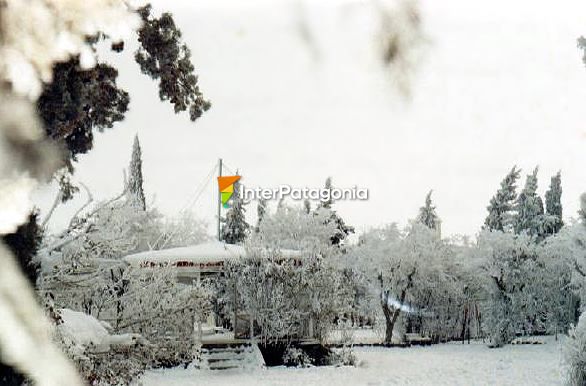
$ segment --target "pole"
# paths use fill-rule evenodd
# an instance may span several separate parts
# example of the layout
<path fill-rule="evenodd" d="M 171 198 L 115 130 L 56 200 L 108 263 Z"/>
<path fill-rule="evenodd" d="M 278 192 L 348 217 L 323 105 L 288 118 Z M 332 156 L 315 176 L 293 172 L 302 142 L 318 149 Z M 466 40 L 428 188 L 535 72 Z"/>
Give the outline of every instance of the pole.
<path fill-rule="evenodd" d="M 221 193 L 218 187 L 217 213 L 217 233 L 218 241 L 221 241 Z M 222 160 L 220 157 L 218 165 L 218 177 L 222 177 Z"/>

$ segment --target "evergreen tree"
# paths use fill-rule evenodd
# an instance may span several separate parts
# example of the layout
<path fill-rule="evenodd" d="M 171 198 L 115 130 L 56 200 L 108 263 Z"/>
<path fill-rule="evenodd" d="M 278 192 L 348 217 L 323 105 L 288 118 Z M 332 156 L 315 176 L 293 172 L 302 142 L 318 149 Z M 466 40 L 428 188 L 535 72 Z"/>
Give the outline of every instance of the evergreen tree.
<path fill-rule="evenodd" d="M 247 236 L 250 225 L 246 222 L 244 202 L 238 193 L 240 190 L 240 182 L 234 182 L 234 193 L 231 200 L 232 200 L 231 207 L 227 212 L 225 219 L 223 220 L 224 224 L 221 231 L 221 240 L 229 244 L 239 244 L 243 243 Z"/>
<path fill-rule="evenodd" d="M 485 221 L 483 228 L 493 231 L 495 230 L 502 231 L 511 231 L 513 220 L 513 214 L 514 204 L 517 197 L 516 192 L 516 182 L 520 175 L 520 171 L 515 165 L 501 182 L 500 184 L 500 188 L 495 195 L 491 198 L 490 203 L 487 209 L 489 213 Z"/>
<path fill-rule="evenodd" d="M 267 211 L 267 203 L 265 199 L 260 199 L 257 206 L 257 224 L 255 230 L 257 232 L 259 232 L 261 223 Z"/>
<path fill-rule="evenodd" d="M 544 223 L 544 232 L 548 234 L 553 234 L 559 232 L 563 225 L 562 214 L 562 209 L 561 198 L 562 194 L 561 177 L 561 172 L 559 172 L 551 178 L 550 189 L 545 193 L 546 209 L 546 215 Z"/>
<path fill-rule="evenodd" d="M 333 223 L 337 230 L 331 238 L 332 245 L 339 246 L 346 237 L 351 234 L 355 232 L 354 227 L 345 224 L 345 221 L 338 215 L 336 211 L 332 209 L 334 203 L 334 199 L 332 198 L 331 193 L 333 187 L 332 182 L 332 177 L 327 177 L 325 184 L 325 189 L 329 191 L 330 194 L 327 200 L 320 201 L 320 203 L 316 209 L 316 213 L 318 211 L 325 210 L 329 211 L 329 216 L 327 217 L 326 224 Z M 305 210 L 307 210 L 309 203 L 305 204 Z"/>
<path fill-rule="evenodd" d="M 129 168 L 128 191 L 129 198 L 132 203 L 142 210 L 146 210 L 146 204 L 143 186 L 142 163 L 141 149 L 138 136 L 137 134 L 134 139 L 132 154 Z"/>
<path fill-rule="evenodd" d="M 417 216 L 417 221 L 422 224 L 433 230 L 439 230 L 440 220 L 435 210 L 435 206 L 433 206 L 431 197 L 432 193 L 432 190 L 430 190 L 426 197 L 424 206 L 420 208 L 418 218 Z"/>
<path fill-rule="evenodd" d="M 527 175 L 525 186 L 517 198 L 515 224 L 514 228 L 516 234 L 525 233 L 535 236 L 540 236 L 542 232 L 543 226 L 542 228 L 544 209 L 542 199 L 537 195 L 538 182 L 537 175 L 538 171 L 538 167 L 536 167 L 532 174 Z"/>

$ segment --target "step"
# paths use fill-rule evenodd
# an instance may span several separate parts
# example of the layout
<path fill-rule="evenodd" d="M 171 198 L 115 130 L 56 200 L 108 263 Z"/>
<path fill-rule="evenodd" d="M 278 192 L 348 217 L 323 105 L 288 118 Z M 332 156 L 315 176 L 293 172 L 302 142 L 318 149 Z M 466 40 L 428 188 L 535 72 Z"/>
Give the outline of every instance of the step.
<path fill-rule="evenodd" d="M 218 349 L 220 348 L 212 349 L 205 349 L 205 348 L 200 351 L 205 354 L 206 354 L 230 352 L 233 353 L 239 353 L 250 352 L 250 348 L 232 348 Z"/>
<path fill-rule="evenodd" d="M 243 362 L 244 361 L 236 361 L 227 360 L 223 361 L 208 363 L 208 368 L 213 370 L 214 369 L 219 369 L 238 368 L 242 368 Z"/>
<path fill-rule="evenodd" d="M 233 356 L 223 356 L 221 357 L 208 357 L 205 359 L 209 362 L 207 363 L 212 363 L 224 361 L 242 361 L 246 359 L 246 356 L 241 356 L 237 357 Z"/>

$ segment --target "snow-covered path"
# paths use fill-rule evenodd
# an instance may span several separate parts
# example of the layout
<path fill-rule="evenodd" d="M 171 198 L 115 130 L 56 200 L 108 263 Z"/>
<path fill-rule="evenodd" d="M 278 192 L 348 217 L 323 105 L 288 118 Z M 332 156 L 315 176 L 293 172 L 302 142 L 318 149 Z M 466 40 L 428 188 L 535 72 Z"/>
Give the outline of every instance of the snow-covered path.
<path fill-rule="evenodd" d="M 465 345 L 455 343 L 438 345 L 428 347 L 394 348 L 356 348 L 356 353 L 362 364 L 357 367 L 318 367 L 303 369 L 277 367 L 253 372 L 210 372 L 194 370 L 175 369 L 151 371 L 144 375 L 141 381 L 143 386 L 166 385 L 295 385 L 487 385 L 561 385 L 560 366 L 560 343 L 548 337 L 543 345 L 520 345 L 510 346 L 500 349 L 490 349 L 480 343 Z"/>

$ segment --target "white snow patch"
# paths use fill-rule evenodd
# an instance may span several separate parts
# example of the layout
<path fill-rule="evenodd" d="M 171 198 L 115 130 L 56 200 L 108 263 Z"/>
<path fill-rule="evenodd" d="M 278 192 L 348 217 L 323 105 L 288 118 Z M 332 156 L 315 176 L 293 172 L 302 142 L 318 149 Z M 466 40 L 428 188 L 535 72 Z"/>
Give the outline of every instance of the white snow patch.
<path fill-rule="evenodd" d="M 174 386 L 183 385 L 219 385 L 236 384 L 244 386 L 251 385 L 371 385 L 561 385 L 560 366 L 560 353 L 561 341 L 556 341 L 551 337 L 545 337 L 543 345 L 510 345 L 500 349 L 490 349 L 480 341 L 469 344 L 453 343 L 409 348 L 356 347 L 355 352 L 360 365 L 356 367 L 331 367 L 295 368 L 275 367 L 253 372 L 241 371 L 207 371 L 179 368 L 149 371 L 139 380 L 143 386 L 160 385 Z"/>

